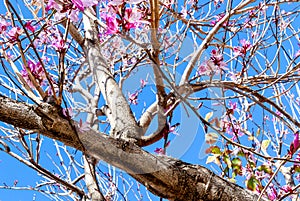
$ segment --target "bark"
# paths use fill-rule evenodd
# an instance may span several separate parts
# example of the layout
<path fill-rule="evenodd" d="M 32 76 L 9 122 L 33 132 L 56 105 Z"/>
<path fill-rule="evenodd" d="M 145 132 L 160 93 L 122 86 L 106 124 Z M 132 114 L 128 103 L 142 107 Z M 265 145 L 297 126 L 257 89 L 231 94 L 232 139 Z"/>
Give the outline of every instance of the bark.
<path fill-rule="evenodd" d="M 171 200 L 241 200 L 245 201 L 250 200 L 254 200 L 258 197 L 251 192 L 235 184 L 229 182 L 221 178 L 206 168 L 198 165 L 192 165 L 170 157 L 153 155 L 143 150 L 134 143 L 134 140 L 130 141 L 126 141 L 122 139 L 115 139 L 98 131 L 91 129 L 87 131 L 81 131 L 76 122 L 66 118 L 61 113 L 60 108 L 44 103 L 38 106 L 34 106 L 23 102 L 18 102 L 9 98 L 4 96 L 0 96 L 0 121 L 25 129 L 36 131 L 46 136 L 60 141 L 100 160 L 103 160 L 125 171 L 148 188 L 152 193 Z M 138 134 L 133 133 L 133 137 Z M 134 130 L 131 132 L 138 132 Z"/>

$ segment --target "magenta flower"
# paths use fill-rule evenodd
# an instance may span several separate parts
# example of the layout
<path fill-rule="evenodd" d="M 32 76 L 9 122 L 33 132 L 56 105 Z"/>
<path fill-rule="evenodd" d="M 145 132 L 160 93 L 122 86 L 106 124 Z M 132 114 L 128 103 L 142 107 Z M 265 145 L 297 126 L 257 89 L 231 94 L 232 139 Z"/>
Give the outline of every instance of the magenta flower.
<path fill-rule="evenodd" d="M 56 0 L 49 0 L 47 4 L 45 9 L 47 12 L 52 9 L 54 9 L 58 11 L 60 11 L 62 8 L 54 1 Z"/>
<path fill-rule="evenodd" d="M 272 200 L 276 200 L 277 196 L 277 192 L 273 185 L 270 185 L 270 186 L 266 191 L 269 199 Z"/>
<path fill-rule="evenodd" d="M 9 31 L 7 34 L 8 37 L 13 41 L 15 41 L 23 32 L 23 30 L 19 27 L 15 26 L 17 27 L 14 27 L 10 30 Z"/>
<path fill-rule="evenodd" d="M 33 22 L 29 21 L 25 23 L 26 30 L 27 29 L 31 31 L 31 32 L 35 32 L 35 27 L 30 24 Z"/>
<path fill-rule="evenodd" d="M 138 90 L 137 92 L 130 94 L 132 93 L 128 92 L 128 99 L 131 104 L 136 105 L 138 104 L 138 93 L 139 95 Z"/>
<path fill-rule="evenodd" d="M 6 28 L 11 25 L 11 23 L 1 18 L 0 21 L 0 34 L 8 29 Z"/>
<path fill-rule="evenodd" d="M 146 80 L 142 79 L 140 80 L 141 86 L 141 88 L 144 88 L 148 83 Z"/>
<path fill-rule="evenodd" d="M 74 4 L 80 11 L 84 11 L 84 6 L 82 0 L 70 0 L 73 2 L 71 3 L 75 3 Z"/>
<path fill-rule="evenodd" d="M 58 40 L 52 42 L 52 45 L 56 51 L 61 52 L 66 49 L 66 45 L 64 40 L 61 38 L 60 39 L 56 39 Z"/>
<path fill-rule="evenodd" d="M 126 8 L 125 13 L 124 19 L 125 23 L 125 27 L 126 31 L 131 30 L 129 29 L 136 28 L 138 26 L 139 22 L 142 17 L 141 12 L 136 9 L 128 8 Z"/>
<path fill-rule="evenodd" d="M 116 18 L 116 15 L 113 16 L 108 14 L 102 14 L 102 17 L 106 22 L 107 27 L 106 34 L 115 34 L 119 32 L 119 24 Z"/>
<path fill-rule="evenodd" d="M 153 151 L 156 153 L 162 155 L 164 154 L 164 152 L 163 148 L 157 148 Z"/>
<path fill-rule="evenodd" d="M 293 191 L 291 187 L 287 185 L 285 185 L 280 188 L 286 193 L 293 193 Z"/>
<path fill-rule="evenodd" d="M 293 141 L 290 146 L 289 153 L 291 155 L 292 155 L 297 151 L 300 146 L 300 142 L 299 135 L 300 134 L 298 130 L 294 135 L 294 137 Z"/>
<path fill-rule="evenodd" d="M 34 63 L 33 61 L 29 60 L 27 63 L 29 69 L 31 73 L 38 83 L 38 84 L 43 85 L 44 81 L 45 81 L 46 77 L 44 70 L 40 62 Z M 24 66 L 21 72 L 21 74 L 25 80 L 28 84 L 29 86 L 33 87 L 33 83 L 31 81 L 29 77 L 29 75 L 27 71 Z"/>

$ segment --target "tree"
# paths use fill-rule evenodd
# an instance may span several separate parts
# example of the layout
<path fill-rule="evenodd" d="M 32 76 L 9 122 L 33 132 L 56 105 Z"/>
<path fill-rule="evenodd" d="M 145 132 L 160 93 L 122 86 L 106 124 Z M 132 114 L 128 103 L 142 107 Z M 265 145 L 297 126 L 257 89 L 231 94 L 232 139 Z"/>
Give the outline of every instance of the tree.
<path fill-rule="evenodd" d="M 122 184 L 116 184 L 116 176 L 101 170 L 99 161 L 103 161 L 124 171 L 147 188 L 152 194 L 171 200 L 278 200 L 289 198 L 297 201 L 299 192 L 299 118 L 299 66 L 300 44 L 298 36 L 299 3 L 295 1 L 257 1 L 253 0 L 237 1 L 175 1 L 141 0 L 123 1 L 69 0 L 27 1 L 23 4 L 5 0 L 6 14 L 1 16 L 0 24 L 1 44 L 1 86 L 0 107 L 1 135 L 0 142 L 2 151 L 37 171 L 45 179 L 34 187 L 26 187 L 47 194 L 51 199 L 94 200 L 127 200 L 131 185 L 125 179 Z M 206 167 L 192 164 L 170 157 L 168 151 L 173 142 L 177 127 L 181 139 L 193 135 L 205 138 Z M 60 172 L 56 173 L 47 168 L 42 151 L 44 141 L 51 141 L 56 149 L 59 162 L 49 157 Z M 181 108 L 181 114 L 195 115 L 200 127 L 197 133 L 181 133 L 185 120 L 178 117 Z M 5 185 L 1 188 L 17 189 L 17 182 L 12 186 Z M 146 147 L 158 147 L 151 153 Z M 136 198 L 144 197 L 135 192 Z"/>

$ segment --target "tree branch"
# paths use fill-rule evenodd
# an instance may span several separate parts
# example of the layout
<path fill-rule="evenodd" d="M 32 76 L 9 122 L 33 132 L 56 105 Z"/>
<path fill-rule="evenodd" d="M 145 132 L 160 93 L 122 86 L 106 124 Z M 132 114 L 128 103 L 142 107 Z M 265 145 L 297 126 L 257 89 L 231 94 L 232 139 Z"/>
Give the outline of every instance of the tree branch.
<path fill-rule="evenodd" d="M 113 138 L 92 129 L 82 132 L 77 126 L 77 122 L 67 119 L 60 114 L 58 109 L 44 102 L 39 106 L 35 107 L 29 104 L 16 101 L 0 95 L 0 121 L 25 129 L 34 130 L 46 136 L 60 141 L 79 150 L 84 151 L 97 159 L 101 159 L 125 171 L 146 186 L 149 190 L 157 195 L 172 200 L 226 200 L 253 200 L 257 196 L 246 190 L 219 177 L 209 170 L 198 165 L 192 165 L 179 160 L 163 156 L 155 156 L 143 150 L 135 144 L 131 142 Z M 83 144 L 84 150 L 80 145 Z M 72 128 L 76 127 L 76 131 Z"/>

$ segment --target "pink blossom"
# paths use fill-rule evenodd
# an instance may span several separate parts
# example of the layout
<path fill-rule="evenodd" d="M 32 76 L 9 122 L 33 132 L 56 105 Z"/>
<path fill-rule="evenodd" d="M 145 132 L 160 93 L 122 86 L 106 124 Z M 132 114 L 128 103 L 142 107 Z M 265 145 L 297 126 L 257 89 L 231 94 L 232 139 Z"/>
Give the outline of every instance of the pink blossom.
<path fill-rule="evenodd" d="M 237 103 L 235 102 L 229 101 L 229 108 L 233 110 L 234 112 L 237 108 Z"/>
<path fill-rule="evenodd" d="M 217 19 L 212 21 L 211 22 L 212 25 L 216 25 L 217 23 L 218 22 L 226 15 L 223 13 L 214 17 Z M 225 23 L 225 25 L 226 25 L 226 24 Z"/>
<path fill-rule="evenodd" d="M 141 84 L 141 88 L 144 88 L 146 85 L 147 84 L 149 83 L 145 80 L 143 79 L 140 80 Z"/>
<path fill-rule="evenodd" d="M 228 68 L 226 68 L 227 64 L 223 61 L 223 54 L 219 53 L 220 52 L 216 50 L 212 50 L 211 52 L 211 56 L 209 60 L 207 60 L 198 67 L 197 74 L 202 75 L 206 75 L 217 74 L 224 70 L 228 70 Z"/>
<path fill-rule="evenodd" d="M 300 56 L 300 50 L 299 50 L 295 53 L 295 57 L 296 57 Z"/>
<path fill-rule="evenodd" d="M 139 95 L 138 91 L 134 93 L 132 93 L 132 94 L 128 92 L 128 99 L 131 104 L 136 105 L 138 104 L 137 98 L 138 100 L 138 93 Z"/>
<path fill-rule="evenodd" d="M 67 117 L 73 117 L 74 115 L 73 111 L 71 107 L 67 108 L 63 108 L 63 110 L 62 111 L 64 116 Z"/>
<path fill-rule="evenodd" d="M 10 39 L 14 41 L 23 33 L 23 30 L 19 27 L 15 26 L 17 27 L 14 27 L 10 30 L 9 31 L 7 34 Z"/>
<path fill-rule="evenodd" d="M 90 127 L 88 123 L 86 122 L 83 123 L 82 119 L 80 119 L 79 124 L 79 131 L 82 132 L 89 131 L 90 129 Z"/>
<path fill-rule="evenodd" d="M 252 46 L 250 42 L 244 39 L 243 39 L 239 41 L 241 42 L 239 43 L 243 46 L 238 46 L 233 48 L 234 51 L 234 55 L 239 56 L 245 56 L 248 50 L 250 50 Z"/>
<path fill-rule="evenodd" d="M 75 6 L 77 8 L 81 11 L 84 11 L 84 8 L 90 7 L 95 5 L 99 2 L 96 0 L 71 0 L 72 2 Z"/>
<path fill-rule="evenodd" d="M 61 38 L 52 42 L 52 45 L 56 51 L 61 52 L 66 49 L 66 46 L 65 41 Z"/>
<path fill-rule="evenodd" d="M 178 131 L 177 133 L 178 127 L 180 124 L 181 123 L 177 123 L 171 126 L 170 125 L 169 123 L 169 133 L 176 134 L 174 135 L 179 135 Z"/>
<path fill-rule="evenodd" d="M 164 149 L 162 148 L 157 148 L 153 151 L 156 153 L 162 155 L 164 154 Z"/>
<path fill-rule="evenodd" d="M 114 34 L 119 32 L 118 28 L 119 24 L 116 18 L 116 15 L 102 14 L 102 18 L 106 21 L 107 29 L 106 34 Z"/>
<path fill-rule="evenodd" d="M 30 60 L 26 62 L 28 63 L 27 64 L 29 69 L 34 78 L 37 80 L 38 84 L 42 85 L 46 78 L 46 76 L 43 68 L 40 62 L 35 63 Z M 21 70 L 21 74 L 25 80 L 28 84 L 28 85 L 32 87 L 33 85 L 31 81 L 28 73 L 24 65 L 22 72 Z"/>
<path fill-rule="evenodd" d="M 35 32 L 35 27 L 31 25 L 32 21 L 29 21 L 25 23 L 26 30 L 27 29 L 31 31 L 31 32 Z"/>
<path fill-rule="evenodd" d="M 299 134 L 300 134 L 298 130 L 294 135 L 294 137 L 293 141 L 290 146 L 289 154 L 291 155 L 295 153 L 298 149 L 300 147 L 300 143 Z"/>
<path fill-rule="evenodd" d="M 109 2 L 108 5 L 109 6 L 118 6 L 124 3 L 124 0 L 113 0 Z"/>
<path fill-rule="evenodd" d="M 204 62 L 203 64 L 202 64 L 198 67 L 197 74 L 200 75 L 209 75 L 209 69 L 207 68 L 207 64 L 206 66 Z"/>
<path fill-rule="evenodd" d="M 70 0 L 73 2 L 71 3 L 75 3 L 74 4 L 80 11 L 84 11 L 84 6 L 82 0 Z"/>
<path fill-rule="evenodd" d="M 269 199 L 272 200 L 276 200 L 277 196 L 277 192 L 273 185 L 270 185 L 270 186 L 266 191 Z"/>
<path fill-rule="evenodd" d="M 78 16 L 79 12 L 78 10 L 72 10 L 69 15 L 70 20 L 73 22 L 77 23 L 79 20 Z"/>
<path fill-rule="evenodd" d="M 293 191 L 291 187 L 287 185 L 285 185 L 280 188 L 286 193 L 292 193 Z"/>
<path fill-rule="evenodd" d="M 125 23 L 125 29 L 128 30 L 132 28 L 136 28 L 137 26 L 137 22 L 141 17 L 141 15 L 138 11 L 137 13 L 137 9 L 127 8 L 126 8 L 124 17 Z"/>
<path fill-rule="evenodd" d="M 49 10 L 54 9 L 58 11 L 61 11 L 62 7 L 58 4 L 57 4 L 55 0 L 49 0 L 47 5 L 46 6 L 45 10 L 48 12 Z"/>
<path fill-rule="evenodd" d="M 216 50 L 212 50 L 211 53 L 211 55 L 210 59 L 218 69 L 216 69 L 220 71 L 223 70 L 229 70 L 226 68 L 227 64 L 223 61 L 223 54 L 219 53 L 220 52 Z"/>
<path fill-rule="evenodd" d="M 2 18 L 0 18 L 0 34 L 7 30 L 7 27 L 11 25 L 11 23 L 7 21 Z"/>

